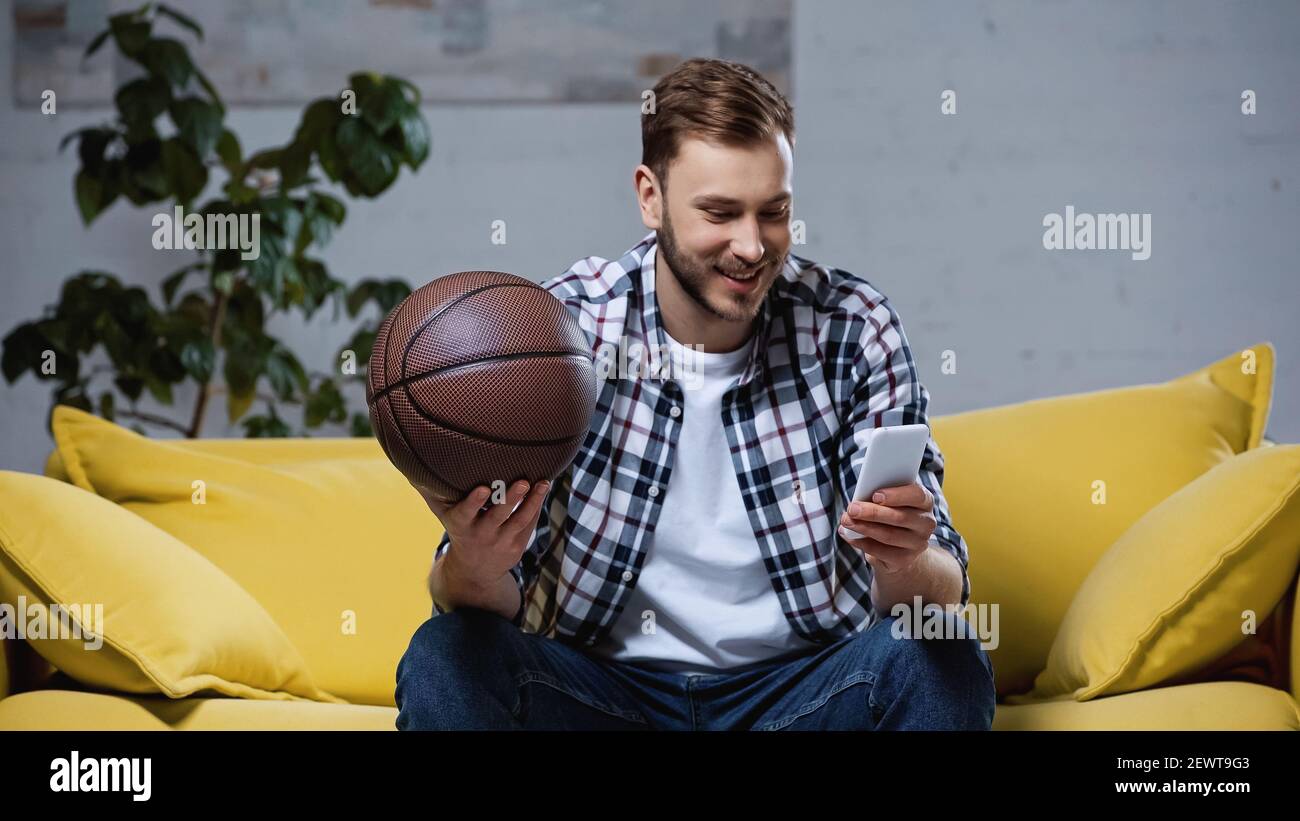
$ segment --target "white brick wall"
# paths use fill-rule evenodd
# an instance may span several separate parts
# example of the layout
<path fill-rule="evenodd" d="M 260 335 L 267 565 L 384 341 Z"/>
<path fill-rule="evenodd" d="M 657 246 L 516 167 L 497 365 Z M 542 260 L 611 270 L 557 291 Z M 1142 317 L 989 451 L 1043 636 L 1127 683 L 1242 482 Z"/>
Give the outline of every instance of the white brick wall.
<path fill-rule="evenodd" d="M 1071 392 L 1168 379 L 1264 339 L 1276 345 L 1279 363 L 1269 437 L 1300 443 L 1300 273 L 1297 261 L 1300 207 L 1300 5 L 1292 2 L 875 2 L 797 0 L 795 25 L 796 215 L 809 226 L 805 254 L 872 279 L 898 306 L 938 414 Z M 337 277 L 408 276 L 414 282 L 470 267 L 495 267 L 542 280 L 585 254 L 615 255 L 641 236 L 630 179 L 640 155 L 636 100 L 627 105 L 428 107 L 434 150 L 425 168 L 374 202 L 350 202 L 348 220 L 325 256 Z M 55 153 L 59 137 L 107 112 L 68 112 L 53 118 L 11 109 L 7 90 L 0 102 L 0 295 L 0 335 L 41 311 L 65 277 L 83 268 L 101 268 L 152 288 L 182 261 L 149 248 L 149 214 L 118 203 L 87 232 L 79 223 L 72 195 L 75 152 Z M 1041 247 L 1041 217 L 1069 205 L 1088 212 L 1133 211 L 1153 214 L 1153 255 L 1142 263 L 1121 252 L 1047 252 Z M 43 426 L 49 391 L 28 376 L 16 386 L 0 383 L 0 468 L 39 471 L 50 444 Z M 300 108 L 236 109 L 231 120 L 247 151 L 287 140 Z M 349 332 L 321 318 L 307 328 L 292 320 L 278 325 L 310 367 L 320 368 Z M 0 89 L 11 89 L 12 11 L 0 1 Z M 1251 119 L 1237 112 L 1242 88 L 1256 90 L 1260 112 Z M 207 435 L 226 435 L 224 403 L 214 402 Z M 958 90 L 958 116 L 939 116 L 939 93 Z M 490 245 L 489 222 L 507 219 L 510 244 Z M 957 351 L 958 373 L 939 374 L 944 349 Z"/>

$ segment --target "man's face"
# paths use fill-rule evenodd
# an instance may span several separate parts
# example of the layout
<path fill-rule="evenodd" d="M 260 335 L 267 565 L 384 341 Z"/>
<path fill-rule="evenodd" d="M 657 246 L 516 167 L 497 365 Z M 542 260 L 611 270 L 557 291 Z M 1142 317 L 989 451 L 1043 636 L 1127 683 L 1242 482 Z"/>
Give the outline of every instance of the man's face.
<path fill-rule="evenodd" d="M 683 291 L 705 310 L 722 319 L 733 322 L 751 321 L 761 309 L 763 299 L 784 266 L 791 242 L 790 219 L 792 200 L 792 149 L 783 134 L 778 139 L 751 146 L 726 146 L 688 137 L 669 166 L 666 197 L 658 237 L 658 253 L 662 254 Z"/>

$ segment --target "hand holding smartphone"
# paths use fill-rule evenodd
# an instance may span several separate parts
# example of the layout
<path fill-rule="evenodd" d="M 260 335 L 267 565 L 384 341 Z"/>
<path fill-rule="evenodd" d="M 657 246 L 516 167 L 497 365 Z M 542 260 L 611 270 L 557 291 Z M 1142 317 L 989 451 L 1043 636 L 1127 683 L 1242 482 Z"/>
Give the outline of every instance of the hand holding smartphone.
<path fill-rule="evenodd" d="M 929 437 L 929 427 L 924 424 L 910 424 L 875 429 L 867 443 L 867 452 L 854 490 L 853 501 L 867 501 L 875 491 L 884 488 L 910 484 L 917 480 L 926 443 Z M 854 538 L 862 538 L 860 533 L 844 528 Z"/>

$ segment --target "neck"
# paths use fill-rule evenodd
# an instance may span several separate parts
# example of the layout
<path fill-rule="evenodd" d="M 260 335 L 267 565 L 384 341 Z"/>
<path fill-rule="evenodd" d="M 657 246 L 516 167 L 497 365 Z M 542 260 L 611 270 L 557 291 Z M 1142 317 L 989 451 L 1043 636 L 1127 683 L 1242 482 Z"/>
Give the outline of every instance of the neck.
<path fill-rule="evenodd" d="M 655 290 L 665 329 L 671 337 L 684 345 L 700 345 L 705 353 L 719 353 L 733 351 L 745 344 L 753 330 L 753 321 L 734 322 L 726 320 L 707 310 L 683 290 L 661 254 L 656 254 L 655 269 Z"/>

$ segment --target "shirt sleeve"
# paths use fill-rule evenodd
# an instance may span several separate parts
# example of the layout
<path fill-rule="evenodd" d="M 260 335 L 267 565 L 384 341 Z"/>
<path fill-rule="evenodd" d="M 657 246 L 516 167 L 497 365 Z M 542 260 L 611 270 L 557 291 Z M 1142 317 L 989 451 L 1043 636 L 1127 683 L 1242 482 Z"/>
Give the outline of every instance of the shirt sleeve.
<path fill-rule="evenodd" d="M 888 300 L 880 300 L 868 313 L 850 370 L 847 402 L 848 412 L 839 443 L 841 479 L 844 505 L 848 506 L 865 456 L 864 445 L 874 428 L 912 424 L 928 424 L 929 393 L 920 380 L 899 314 Z M 943 493 L 944 458 L 931 432 L 925 447 L 918 480 L 934 497 L 933 512 L 937 525 L 928 543 L 952 554 L 961 568 L 962 582 L 961 605 L 966 606 L 970 597 L 967 544 L 953 525 L 948 505 Z"/>

